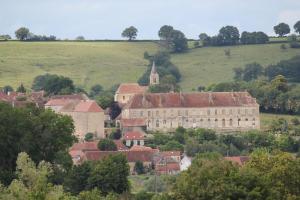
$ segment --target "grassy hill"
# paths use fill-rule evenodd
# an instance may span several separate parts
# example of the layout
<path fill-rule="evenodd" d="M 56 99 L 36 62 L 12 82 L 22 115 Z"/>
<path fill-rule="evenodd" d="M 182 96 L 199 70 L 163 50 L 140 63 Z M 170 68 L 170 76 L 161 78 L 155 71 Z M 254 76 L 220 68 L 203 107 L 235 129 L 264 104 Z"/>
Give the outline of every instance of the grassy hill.
<path fill-rule="evenodd" d="M 0 87 L 8 84 L 15 87 L 22 82 L 28 87 L 30 86 L 34 77 L 40 74 L 49 73 L 64 75 L 73 79 L 77 85 L 81 85 L 88 89 L 97 82 L 107 88 L 117 83 L 126 82 L 135 82 L 139 78 L 146 68 L 147 61 L 143 59 L 143 51 L 154 52 L 160 49 L 156 42 L 23 42 L 11 41 L 9 42 L 0 42 Z M 212 47 L 192 49 L 183 54 L 172 54 L 172 62 L 179 67 L 182 75 L 181 85 L 184 91 L 189 91 L 200 85 L 207 85 L 218 82 L 229 81 L 233 78 L 232 68 L 242 66 L 248 63 L 255 62 L 261 63 L 265 66 L 300 54 L 300 49 L 294 49 L 280 50 L 280 44 L 268 44 L 266 45 L 254 45 L 227 47 Z M 224 53 L 225 49 L 231 49 L 231 58 L 226 57 Z"/>

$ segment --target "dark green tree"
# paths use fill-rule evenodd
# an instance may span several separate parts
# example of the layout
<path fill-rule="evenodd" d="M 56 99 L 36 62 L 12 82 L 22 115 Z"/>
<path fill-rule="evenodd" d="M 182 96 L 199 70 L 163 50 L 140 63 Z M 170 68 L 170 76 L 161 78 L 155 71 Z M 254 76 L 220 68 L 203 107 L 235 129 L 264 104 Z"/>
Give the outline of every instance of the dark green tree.
<path fill-rule="evenodd" d="M 144 167 L 143 162 L 140 161 L 136 161 L 134 167 L 134 171 L 138 174 L 144 174 L 145 172 L 145 171 Z"/>
<path fill-rule="evenodd" d="M 275 33 L 281 37 L 285 35 L 290 33 L 290 28 L 288 24 L 284 23 L 281 23 L 279 24 L 275 26 L 274 25 L 274 29 Z"/>
<path fill-rule="evenodd" d="M 169 48 L 171 44 L 172 37 L 172 33 L 174 29 L 172 26 L 168 25 L 165 25 L 161 27 L 158 33 L 158 37 L 159 36 L 161 40 L 165 41 L 167 47 Z"/>
<path fill-rule="evenodd" d="M 87 141 L 92 141 L 94 138 L 94 134 L 89 132 L 90 133 L 86 133 L 84 140 Z"/>
<path fill-rule="evenodd" d="M 75 91 L 75 87 L 73 82 L 70 78 L 62 76 L 54 75 L 50 74 L 46 74 L 44 75 L 40 75 L 36 77 L 35 78 L 32 85 L 32 89 L 35 91 L 43 90 L 49 95 L 66 94 L 70 94 L 74 92 Z"/>
<path fill-rule="evenodd" d="M 133 26 L 131 26 L 127 28 L 122 32 L 122 37 L 125 37 L 129 39 L 129 41 L 131 41 L 135 39 L 137 35 L 138 30 Z"/>
<path fill-rule="evenodd" d="M 22 83 L 21 84 L 17 89 L 16 91 L 22 93 L 26 93 L 26 89 Z"/>
<path fill-rule="evenodd" d="M 90 96 L 93 97 L 101 94 L 102 91 L 103 93 L 103 87 L 99 84 L 95 84 L 97 85 L 92 86 L 90 90 Z"/>
<path fill-rule="evenodd" d="M 3 103 L 0 103 L 0 139 L 1 137 L 0 146 L 0 179 L 2 183 L 7 184 L 10 182 L 15 169 L 15 164 L 18 153 L 22 151 L 27 152 L 33 160 L 37 163 L 43 160 L 51 162 L 58 161 L 58 152 L 61 158 L 61 152 L 65 152 L 72 145 L 76 139 L 73 135 L 74 127 L 71 117 L 57 114 L 52 111 L 48 110 L 39 109 L 35 107 L 15 108 Z"/>
<path fill-rule="evenodd" d="M 294 26 L 295 32 L 299 34 L 300 34 L 300 20 L 296 22 Z"/>
<path fill-rule="evenodd" d="M 222 27 L 219 31 L 219 35 L 218 36 L 222 42 L 222 45 L 233 45 L 238 44 L 240 35 L 239 36 L 239 31 L 236 27 L 232 26 L 224 26 L 226 27 Z"/>
<path fill-rule="evenodd" d="M 71 194 L 76 195 L 83 191 L 87 189 L 86 187 L 88 184 L 88 179 L 90 176 L 91 171 L 93 167 L 93 164 L 88 162 L 84 162 L 83 164 L 79 165 L 74 165 L 71 170 L 69 170 L 68 174 L 65 176 L 64 181 L 64 189 L 68 192 L 73 193 Z"/>
<path fill-rule="evenodd" d="M 172 51 L 178 53 L 186 51 L 188 48 L 187 39 L 183 33 L 181 31 L 177 30 L 173 30 L 171 33 L 171 37 L 172 43 L 171 45 Z"/>
<path fill-rule="evenodd" d="M 89 177 L 88 180 L 87 188 L 89 189 L 98 188 L 103 194 L 107 194 L 111 192 L 112 192 L 120 194 L 129 191 L 129 187 L 130 185 L 128 180 L 129 172 L 129 166 L 127 162 L 127 160 L 125 156 L 121 154 L 115 154 L 117 155 L 112 155 L 107 157 L 100 161 L 98 161 L 92 169 Z"/>
<path fill-rule="evenodd" d="M 113 141 L 113 140 L 105 138 L 103 139 L 101 139 L 98 143 L 98 149 L 101 151 L 117 151 L 117 147 L 116 145 Z"/>
<path fill-rule="evenodd" d="M 8 94 L 8 92 L 10 92 L 14 91 L 12 87 L 9 85 L 7 85 L 2 88 L 2 92 L 5 92 L 3 93 Z"/>
<path fill-rule="evenodd" d="M 19 29 L 15 31 L 16 38 L 22 41 L 27 39 L 29 36 L 29 29 L 24 27 L 23 27 L 19 28 Z"/>
<path fill-rule="evenodd" d="M 257 79 L 257 78 L 263 74 L 263 68 L 260 64 L 256 63 L 251 63 L 246 65 L 243 71 L 243 80 L 245 81 L 249 81 Z"/>

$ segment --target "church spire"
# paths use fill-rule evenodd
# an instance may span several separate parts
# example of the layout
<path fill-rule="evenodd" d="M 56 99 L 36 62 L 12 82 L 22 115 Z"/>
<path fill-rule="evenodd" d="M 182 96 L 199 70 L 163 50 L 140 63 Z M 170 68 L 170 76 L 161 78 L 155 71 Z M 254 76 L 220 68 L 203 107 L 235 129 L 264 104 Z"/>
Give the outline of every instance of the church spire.
<path fill-rule="evenodd" d="M 154 85 L 159 84 L 159 74 L 157 72 L 155 64 L 155 61 L 153 61 L 153 65 L 152 66 L 150 75 L 149 79 L 150 81 L 150 85 Z"/>
<path fill-rule="evenodd" d="M 151 70 L 151 74 L 157 73 L 156 70 L 155 61 L 153 61 L 152 69 Z"/>

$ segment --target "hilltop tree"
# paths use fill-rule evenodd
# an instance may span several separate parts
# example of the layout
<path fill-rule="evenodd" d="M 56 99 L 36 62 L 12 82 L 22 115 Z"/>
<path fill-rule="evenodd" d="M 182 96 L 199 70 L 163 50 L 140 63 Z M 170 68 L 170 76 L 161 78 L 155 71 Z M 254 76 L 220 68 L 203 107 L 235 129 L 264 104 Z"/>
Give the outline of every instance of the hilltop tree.
<path fill-rule="evenodd" d="M 90 96 L 93 97 L 98 95 L 103 91 L 103 87 L 99 84 L 95 84 L 97 85 L 92 86 L 90 90 Z"/>
<path fill-rule="evenodd" d="M 296 33 L 300 34 L 300 19 L 299 21 L 295 23 L 294 28 Z"/>
<path fill-rule="evenodd" d="M 275 33 L 281 37 L 285 35 L 290 33 L 290 28 L 288 24 L 284 23 L 281 23 L 279 24 L 275 26 L 274 25 L 274 29 Z"/>
<path fill-rule="evenodd" d="M 166 47 L 174 52 L 182 52 L 188 49 L 187 42 L 187 40 L 185 36 L 181 31 L 177 30 L 175 30 L 172 26 L 166 25 L 165 25 L 161 27 L 158 33 L 158 37 L 159 36 L 161 40 L 165 41 L 166 45 Z"/>
<path fill-rule="evenodd" d="M 127 28 L 122 32 L 122 37 L 125 37 L 129 39 L 129 41 L 131 41 L 135 39 L 137 35 L 138 29 L 133 26 L 131 26 Z"/>
<path fill-rule="evenodd" d="M 85 40 L 84 36 L 79 36 L 75 38 L 77 39 L 75 40 Z"/>
<path fill-rule="evenodd" d="M 240 36 L 239 31 L 236 27 L 232 26 L 224 26 L 226 27 L 222 27 L 219 31 L 219 33 L 218 37 L 221 41 L 223 45 L 234 45 L 238 43 L 239 42 L 239 38 Z"/>
<path fill-rule="evenodd" d="M 177 53 L 186 51 L 188 48 L 187 40 L 185 36 L 181 31 L 177 30 L 173 30 L 171 34 L 172 44 L 172 50 Z"/>
<path fill-rule="evenodd" d="M 24 40 L 25 40 L 29 37 L 30 33 L 29 34 L 29 29 L 24 27 L 23 27 L 19 28 L 19 29 L 15 31 L 16 38 L 23 41 Z"/>

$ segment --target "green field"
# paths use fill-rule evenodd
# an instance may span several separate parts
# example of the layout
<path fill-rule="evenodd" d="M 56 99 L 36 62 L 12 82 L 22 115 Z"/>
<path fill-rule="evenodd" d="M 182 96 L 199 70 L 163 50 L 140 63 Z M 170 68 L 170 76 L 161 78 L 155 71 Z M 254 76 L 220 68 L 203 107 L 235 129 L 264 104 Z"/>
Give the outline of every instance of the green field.
<path fill-rule="evenodd" d="M 57 74 L 67 76 L 74 80 L 76 84 L 84 87 L 88 89 L 97 82 L 107 88 L 117 83 L 128 82 L 135 82 L 146 69 L 147 61 L 142 57 L 145 51 L 152 53 L 158 50 L 159 46 L 154 42 L 62 42 L 26 42 L 10 41 L 8 42 L 0 42 L 0 87 L 8 84 L 15 87 L 22 83 L 29 88 L 34 77 L 41 74 L 48 73 Z M 265 66 L 300 54 L 300 49 L 294 49 L 280 50 L 280 44 L 268 44 L 266 45 L 249 45 L 229 47 L 213 47 L 190 49 L 187 53 L 181 54 L 171 54 L 172 62 L 179 67 L 182 75 L 182 80 L 180 84 L 184 91 L 189 91 L 198 86 L 232 80 L 233 74 L 232 69 L 253 62 L 258 62 Z M 226 57 L 224 53 L 225 49 L 231 49 L 231 58 Z"/>
<path fill-rule="evenodd" d="M 289 122 L 287 123 L 291 123 L 291 119 L 296 118 L 298 118 L 300 121 L 300 116 L 298 115 L 291 115 L 275 114 L 271 114 L 261 113 L 260 115 L 261 129 L 264 130 L 269 129 L 269 127 L 271 124 L 273 120 L 278 120 L 279 118 L 283 118 Z"/>

